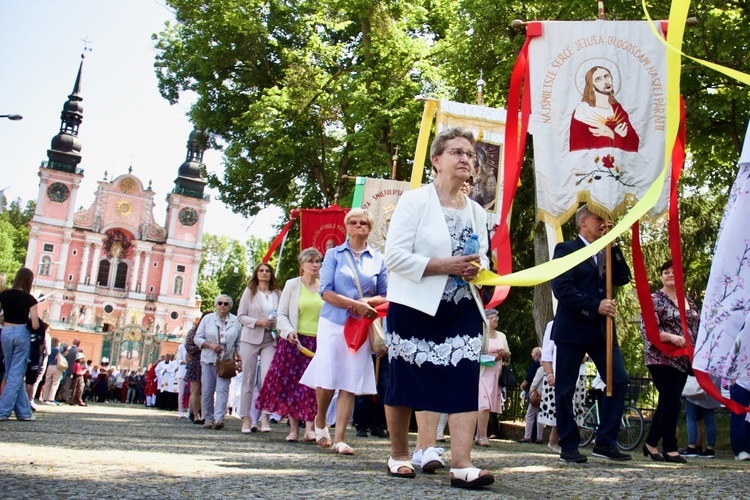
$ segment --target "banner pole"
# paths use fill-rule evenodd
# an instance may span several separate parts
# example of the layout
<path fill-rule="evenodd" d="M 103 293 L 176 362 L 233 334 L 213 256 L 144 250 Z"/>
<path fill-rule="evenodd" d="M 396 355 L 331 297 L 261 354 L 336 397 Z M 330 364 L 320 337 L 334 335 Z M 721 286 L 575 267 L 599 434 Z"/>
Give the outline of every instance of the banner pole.
<path fill-rule="evenodd" d="M 613 392 L 613 360 L 614 338 L 614 318 L 608 315 L 606 318 L 606 397 L 612 397 Z M 613 292 L 612 287 L 612 245 L 610 242 L 605 248 L 605 270 L 606 292 L 606 299 L 611 301 Z M 609 232 L 609 216 L 605 221 L 605 231 Z"/>

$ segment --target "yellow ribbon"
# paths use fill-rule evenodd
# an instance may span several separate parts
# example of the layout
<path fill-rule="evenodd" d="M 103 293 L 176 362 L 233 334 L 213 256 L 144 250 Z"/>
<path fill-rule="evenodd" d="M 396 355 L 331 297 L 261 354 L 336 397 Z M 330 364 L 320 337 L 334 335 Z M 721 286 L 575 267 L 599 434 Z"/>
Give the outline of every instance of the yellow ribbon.
<path fill-rule="evenodd" d="M 440 102 L 431 98 L 426 101 L 419 133 L 410 181 L 410 189 L 415 189 L 421 186 L 429 138 L 430 138 L 431 127 L 434 116 Z"/>
<path fill-rule="evenodd" d="M 681 51 L 681 44 L 682 36 L 680 36 L 680 45 L 672 45 L 671 40 L 665 40 L 659 36 L 659 40 L 671 51 L 679 55 L 703 65 L 743 83 L 750 85 L 750 75 L 742 72 L 688 55 Z M 678 8 L 682 11 L 687 12 L 690 4 L 690 0 L 673 0 L 672 9 Z M 645 15 L 650 22 L 651 18 L 648 12 L 645 0 L 642 0 L 642 4 Z M 672 23 L 672 18 L 670 13 L 670 18 L 669 31 L 672 32 L 675 27 Z M 684 24 L 680 24 L 680 28 L 684 33 Z"/>

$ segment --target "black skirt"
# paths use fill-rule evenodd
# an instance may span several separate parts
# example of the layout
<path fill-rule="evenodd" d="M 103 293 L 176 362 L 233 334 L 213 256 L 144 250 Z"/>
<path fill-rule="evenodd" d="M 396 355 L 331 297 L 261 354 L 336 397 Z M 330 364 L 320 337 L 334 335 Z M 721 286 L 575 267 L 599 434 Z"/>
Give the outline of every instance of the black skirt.
<path fill-rule="evenodd" d="M 417 410 L 424 410 L 445 413 L 457 413 L 477 411 L 482 333 L 482 318 L 474 299 L 465 298 L 457 302 L 442 300 L 434 317 L 407 306 L 391 302 L 388 310 L 389 356 L 391 367 L 391 379 L 385 397 L 385 404 L 392 406 L 404 406 Z"/>

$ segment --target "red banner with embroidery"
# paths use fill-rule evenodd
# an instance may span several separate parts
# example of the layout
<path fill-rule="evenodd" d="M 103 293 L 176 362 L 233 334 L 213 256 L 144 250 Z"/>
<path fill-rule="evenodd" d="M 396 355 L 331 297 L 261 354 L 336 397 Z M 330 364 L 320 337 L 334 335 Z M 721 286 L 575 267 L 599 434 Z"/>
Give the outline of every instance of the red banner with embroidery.
<path fill-rule="evenodd" d="M 346 240 L 346 232 L 344 222 L 344 217 L 349 210 L 336 205 L 332 205 L 324 209 L 301 209 L 300 241 L 301 249 L 314 247 L 324 254 L 328 248 L 332 248 L 341 244 Z"/>

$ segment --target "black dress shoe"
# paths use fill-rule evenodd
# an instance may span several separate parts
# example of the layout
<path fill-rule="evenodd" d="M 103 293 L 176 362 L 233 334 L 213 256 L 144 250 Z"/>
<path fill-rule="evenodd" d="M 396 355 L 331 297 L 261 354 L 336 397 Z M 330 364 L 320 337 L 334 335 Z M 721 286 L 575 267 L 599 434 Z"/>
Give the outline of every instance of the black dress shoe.
<path fill-rule="evenodd" d="M 193 424 L 202 425 L 206 422 L 205 421 L 204 419 L 194 419 L 193 422 Z"/>
<path fill-rule="evenodd" d="M 592 451 L 592 455 L 598 457 L 603 458 L 607 458 L 611 460 L 620 461 L 625 461 L 633 459 L 631 455 L 620 452 L 616 446 L 602 447 L 597 447 L 595 446 Z"/>
<path fill-rule="evenodd" d="M 667 462 L 684 464 L 688 462 L 686 459 L 680 455 L 672 456 L 665 452 L 663 452 L 662 455 L 665 461 Z"/>
<path fill-rule="evenodd" d="M 389 438 L 389 433 L 387 430 L 380 427 L 376 427 L 378 428 L 373 429 L 371 433 L 372 436 L 380 438 Z"/>
<path fill-rule="evenodd" d="M 361 437 L 366 438 L 368 437 L 368 433 L 367 430 L 363 429 L 357 429 L 356 434 L 357 437 Z"/>
<path fill-rule="evenodd" d="M 559 461 L 566 463 L 583 463 L 587 462 L 587 457 L 581 454 L 578 449 L 575 449 L 567 451 L 561 451 Z"/>
<path fill-rule="evenodd" d="M 517 443 L 531 443 L 532 441 L 531 439 L 523 438 L 518 440 L 517 439 Z"/>
<path fill-rule="evenodd" d="M 648 448 L 646 444 L 644 444 L 642 449 L 643 451 L 644 457 L 648 456 L 654 461 L 664 461 L 664 460 L 661 455 L 657 452 L 658 453 L 651 453 L 648 449 Z"/>

